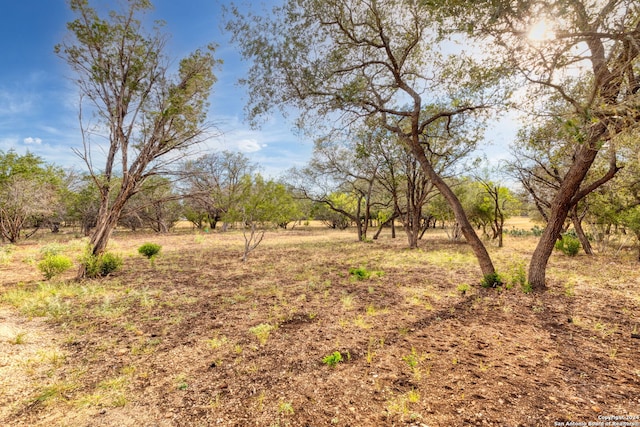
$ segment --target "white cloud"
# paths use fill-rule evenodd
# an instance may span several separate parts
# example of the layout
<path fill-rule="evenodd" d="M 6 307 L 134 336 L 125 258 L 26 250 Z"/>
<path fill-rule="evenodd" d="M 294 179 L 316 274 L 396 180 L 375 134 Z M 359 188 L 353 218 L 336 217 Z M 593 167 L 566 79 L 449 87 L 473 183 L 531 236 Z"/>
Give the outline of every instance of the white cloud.
<path fill-rule="evenodd" d="M 239 151 L 247 153 L 251 153 L 259 151 L 267 146 L 266 144 L 261 144 L 255 139 L 241 139 L 236 142 L 237 147 Z"/>
<path fill-rule="evenodd" d="M 27 137 L 28 138 L 24 138 L 23 143 L 29 145 L 39 145 L 42 143 L 42 139 L 41 138 Z"/>

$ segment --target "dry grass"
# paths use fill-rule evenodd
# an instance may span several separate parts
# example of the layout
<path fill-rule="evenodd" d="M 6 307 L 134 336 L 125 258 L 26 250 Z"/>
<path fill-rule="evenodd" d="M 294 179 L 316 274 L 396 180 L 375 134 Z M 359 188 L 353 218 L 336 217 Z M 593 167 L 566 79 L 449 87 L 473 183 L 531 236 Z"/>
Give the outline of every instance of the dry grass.
<path fill-rule="evenodd" d="M 186 229 L 167 235 L 116 233 L 109 249 L 125 257 L 124 269 L 108 278 L 77 283 L 68 272 L 62 280 L 43 283 L 34 262 L 49 239 L 17 245 L 3 264 L 1 295 L 4 322 L 15 324 L 0 342 L 0 350 L 11 357 L 0 368 L 5 387 L 0 399 L 2 425 L 28 426 L 39 425 L 229 425 L 448 425 L 553 425 L 554 420 L 595 421 L 598 414 L 640 414 L 640 372 L 635 364 L 637 353 L 630 336 L 639 330 L 640 275 L 632 255 L 571 258 L 554 253 L 550 263 L 550 290 L 543 294 L 523 294 L 518 286 L 489 291 L 478 287 L 480 272 L 466 244 L 448 242 L 442 230 L 430 231 L 418 250 L 407 250 L 403 234 L 393 241 L 387 234 L 374 243 L 356 243 L 354 233 L 315 228 L 271 232 L 246 264 L 241 262 L 243 239 L 240 233 L 196 233 Z M 534 237 L 505 238 L 505 248 L 489 247 L 499 271 L 510 281 L 527 262 L 536 243 Z M 162 244 L 163 250 L 152 266 L 136 249 L 146 241 Z M 84 247 L 84 241 L 57 237 L 64 254 L 76 259 Z M 344 361 L 331 368 L 322 360 L 337 351 Z M 358 268 L 372 274 L 358 281 L 350 270 Z M 27 338 L 17 346 L 18 333 Z M 530 228 L 523 220 L 515 227 Z"/>

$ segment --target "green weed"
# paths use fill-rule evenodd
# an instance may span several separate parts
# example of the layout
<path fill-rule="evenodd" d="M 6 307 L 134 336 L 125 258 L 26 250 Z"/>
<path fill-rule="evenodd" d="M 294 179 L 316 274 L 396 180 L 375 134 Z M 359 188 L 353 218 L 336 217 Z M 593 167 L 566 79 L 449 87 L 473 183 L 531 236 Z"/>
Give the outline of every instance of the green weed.
<path fill-rule="evenodd" d="M 270 334 L 276 327 L 270 324 L 264 323 L 252 327 L 248 330 L 257 337 L 261 345 L 265 345 L 267 341 Z"/>
<path fill-rule="evenodd" d="M 322 360 L 323 363 L 331 367 L 335 367 L 339 363 L 343 361 L 343 359 L 342 355 L 339 351 L 335 351 L 335 352 L 329 355 L 325 356 Z"/>

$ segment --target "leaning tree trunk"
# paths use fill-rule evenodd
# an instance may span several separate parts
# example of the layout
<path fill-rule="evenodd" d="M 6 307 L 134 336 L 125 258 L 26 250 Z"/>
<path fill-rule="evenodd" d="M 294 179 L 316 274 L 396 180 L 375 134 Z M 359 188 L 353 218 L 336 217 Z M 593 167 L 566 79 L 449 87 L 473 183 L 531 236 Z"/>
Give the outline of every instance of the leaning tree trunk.
<path fill-rule="evenodd" d="M 588 238 L 585 233 L 582 227 L 582 218 L 578 215 L 577 208 L 577 204 L 570 210 L 570 217 L 572 222 L 578 238 L 584 251 L 588 255 L 593 255 L 593 250 Z"/>
<path fill-rule="evenodd" d="M 534 290 L 542 290 L 546 288 L 546 267 L 553 250 L 555 243 L 562 231 L 564 223 L 570 210 L 575 203 L 573 199 L 578 192 L 582 183 L 595 159 L 598 152 L 594 145 L 599 139 L 600 133 L 597 138 L 593 136 L 592 143 L 586 144 L 576 153 L 574 162 L 567 173 L 558 191 L 551 204 L 551 211 L 549 215 L 547 225 L 532 256 L 529 267 L 528 276 L 528 282 Z"/>
<path fill-rule="evenodd" d="M 116 199 L 112 206 L 105 205 L 100 209 L 97 220 L 95 229 L 90 240 L 90 252 L 92 256 L 98 256 L 105 252 L 112 233 L 116 226 L 127 201 L 133 194 L 125 195 L 120 194 Z M 82 262 L 75 279 L 80 280 L 86 278 L 87 272 L 84 264 Z"/>
<path fill-rule="evenodd" d="M 468 244 L 469 244 L 477 259 L 483 275 L 485 276 L 494 275 L 496 271 L 488 252 L 469 221 L 460 201 L 455 194 L 442 178 L 436 173 L 421 147 L 416 148 L 412 143 L 413 152 L 417 156 L 422 168 L 427 176 L 445 199 L 453 211 L 455 217 Z"/>

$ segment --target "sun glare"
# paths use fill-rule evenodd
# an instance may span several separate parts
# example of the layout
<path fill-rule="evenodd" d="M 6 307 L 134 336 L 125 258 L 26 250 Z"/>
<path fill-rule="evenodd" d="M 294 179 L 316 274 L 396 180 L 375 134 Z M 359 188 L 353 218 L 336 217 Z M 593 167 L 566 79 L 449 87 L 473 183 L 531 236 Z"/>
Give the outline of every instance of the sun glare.
<path fill-rule="evenodd" d="M 555 38 L 555 34 L 549 21 L 543 19 L 543 20 L 536 22 L 531 28 L 528 34 L 528 38 L 533 41 L 546 41 L 551 40 Z"/>

